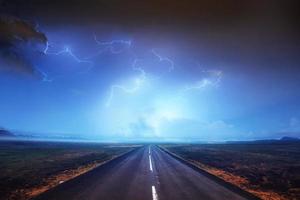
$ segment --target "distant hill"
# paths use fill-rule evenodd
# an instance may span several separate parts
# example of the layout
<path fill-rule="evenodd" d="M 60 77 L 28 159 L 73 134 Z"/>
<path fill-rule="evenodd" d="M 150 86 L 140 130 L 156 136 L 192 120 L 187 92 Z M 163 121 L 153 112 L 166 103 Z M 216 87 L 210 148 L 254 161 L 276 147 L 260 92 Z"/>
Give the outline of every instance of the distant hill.
<path fill-rule="evenodd" d="M 232 144 L 239 144 L 243 143 L 250 144 L 248 143 L 255 144 L 271 144 L 275 143 L 273 144 L 284 143 L 291 143 L 298 142 L 296 143 L 300 142 L 300 138 L 294 137 L 285 136 L 279 139 L 266 139 L 260 140 L 244 141 L 228 141 L 225 143 Z"/>
<path fill-rule="evenodd" d="M 296 137 L 293 137 L 285 136 L 280 139 L 282 141 L 300 141 L 300 139 Z"/>
<path fill-rule="evenodd" d="M 14 134 L 9 131 L 8 131 L 4 129 L 0 128 L 0 137 L 11 137 L 16 136 Z"/>

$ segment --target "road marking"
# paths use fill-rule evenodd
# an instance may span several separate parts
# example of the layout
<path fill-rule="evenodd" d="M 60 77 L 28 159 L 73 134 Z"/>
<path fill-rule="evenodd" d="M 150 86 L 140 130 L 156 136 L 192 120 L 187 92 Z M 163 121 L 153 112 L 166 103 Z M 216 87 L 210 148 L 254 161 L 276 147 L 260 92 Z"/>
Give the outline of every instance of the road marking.
<path fill-rule="evenodd" d="M 151 159 L 151 155 L 149 155 L 149 159 L 150 171 L 153 172 L 152 163 Z"/>
<path fill-rule="evenodd" d="M 153 200 L 158 200 L 158 196 L 156 191 L 155 186 L 152 186 L 152 196 Z"/>

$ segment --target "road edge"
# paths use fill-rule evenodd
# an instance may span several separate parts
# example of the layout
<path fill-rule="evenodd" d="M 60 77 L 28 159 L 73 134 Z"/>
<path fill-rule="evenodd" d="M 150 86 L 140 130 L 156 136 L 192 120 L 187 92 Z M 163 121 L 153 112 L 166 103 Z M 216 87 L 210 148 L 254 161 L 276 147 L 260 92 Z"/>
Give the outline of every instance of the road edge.
<path fill-rule="evenodd" d="M 251 193 L 246 191 L 241 188 L 218 177 L 206 171 L 195 164 L 187 160 L 176 154 L 171 152 L 165 148 L 158 145 L 156 146 L 163 151 L 177 160 L 193 169 L 199 173 L 203 174 L 203 175 L 212 180 L 223 186 L 231 191 L 236 193 L 243 197 L 244 197 L 250 200 L 261 200 L 260 198 Z"/>

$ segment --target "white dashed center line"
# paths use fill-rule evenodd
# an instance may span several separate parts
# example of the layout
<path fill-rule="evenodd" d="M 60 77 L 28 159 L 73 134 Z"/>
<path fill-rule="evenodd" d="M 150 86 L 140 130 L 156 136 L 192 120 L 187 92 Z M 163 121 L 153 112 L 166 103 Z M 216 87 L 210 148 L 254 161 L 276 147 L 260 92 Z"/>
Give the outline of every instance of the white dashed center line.
<path fill-rule="evenodd" d="M 149 159 L 150 171 L 153 172 L 152 163 L 151 159 L 151 155 L 149 155 Z"/>
<path fill-rule="evenodd" d="M 152 186 L 152 196 L 153 200 L 158 200 L 158 196 L 156 192 L 155 186 Z"/>
<path fill-rule="evenodd" d="M 151 155 L 151 151 L 149 146 L 149 161 L 150 171 L 153 172 L 152 164 Z"/>
<path fill-rule="evenodd" d="M 158 200 L 158 196 L 156 191 L 155 186 L 152 186 L 152 196 L 153 200 Z M 153 170 L 151 156 L 151 150 L 149 145 L 149 162 L 150 170 L 153 174 Z"/>

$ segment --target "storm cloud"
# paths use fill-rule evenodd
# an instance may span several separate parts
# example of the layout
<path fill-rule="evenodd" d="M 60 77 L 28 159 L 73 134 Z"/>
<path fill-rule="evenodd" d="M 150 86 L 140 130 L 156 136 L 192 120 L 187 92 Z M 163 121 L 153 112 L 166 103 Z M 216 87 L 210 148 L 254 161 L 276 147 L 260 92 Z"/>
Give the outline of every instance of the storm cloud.
<path fill-rule="evenodd" d="M 37 30 L 33 25 L 28 22 L 18 18 L 12 16 L 6 15 L 2 15 L 0 18 L 0 70 L 5 71 L 25 74 L 34 75 L 38 75 L 37 71 L 34 65 L 31 61 L 30 57 L 36 56 L 42 54 L 42 49 L 47 43 L 47 38 L 45 34 Z"/>

